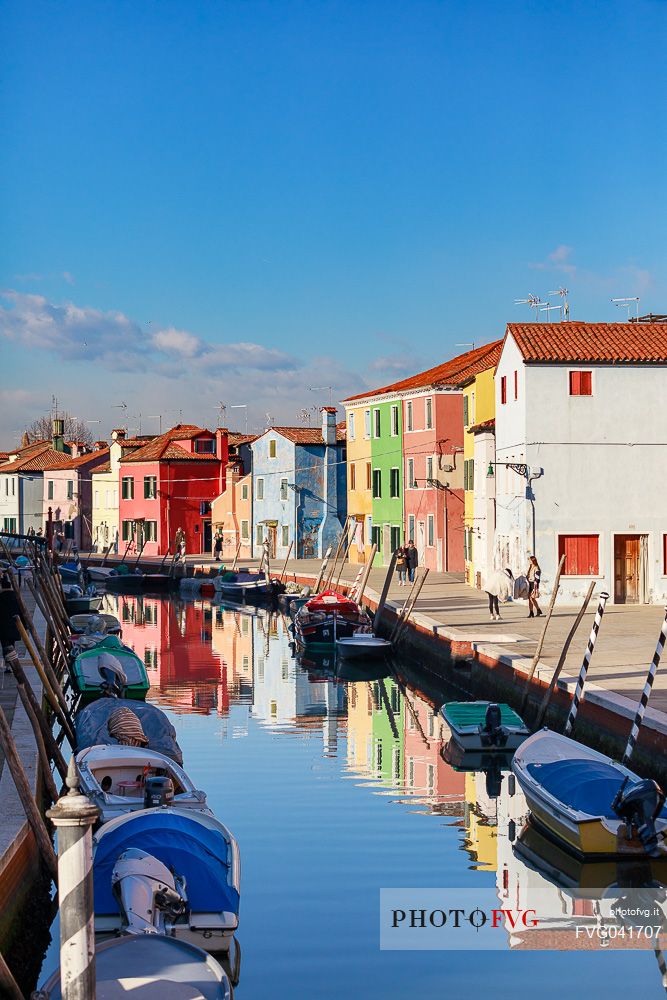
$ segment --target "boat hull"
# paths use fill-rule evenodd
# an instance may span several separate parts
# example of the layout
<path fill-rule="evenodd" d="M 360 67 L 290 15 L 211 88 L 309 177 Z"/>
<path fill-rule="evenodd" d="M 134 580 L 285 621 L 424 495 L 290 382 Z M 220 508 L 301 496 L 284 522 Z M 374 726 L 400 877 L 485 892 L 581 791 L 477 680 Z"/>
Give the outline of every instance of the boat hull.
<path fill-rule="evenodd" d="M 66 598 L 66 608 L 67 612 L 70 617 L 76 614 L 89 613 L 97 611 L 102 607 L 103 599 L 101 596 L 87 597 L 78 597 Z"/>
<path fill-rule="evenodd" d="M 380 658 L 386 655 L 392 649 L 392 643 L 387 640 L 379 639 L 375 637 L 369 637 L 365 639 L 359 639 L 354 636 L 347 638 L 339 638 L 336 642 L 336 647 L 339 655 L 346 659 L 361 659 L 365 660 L 375 658 Z"/>
<path fill-rule="evenodd" d="M 493 743 L 485 736 L 484 729 L 487 709 L 491 703 L 483 701 L 475 702 L 453 702 L 445 704 L 441 710 L 441 714 L 451 732 L 451 737 L 464 752 L 470 752 L 496 754 L 500 751 L 514 753 L 531 734 L 521 718 L 508 705 L 502 704 L 496 705 L 500 711 L 502 738 L 499 742 Z"/>

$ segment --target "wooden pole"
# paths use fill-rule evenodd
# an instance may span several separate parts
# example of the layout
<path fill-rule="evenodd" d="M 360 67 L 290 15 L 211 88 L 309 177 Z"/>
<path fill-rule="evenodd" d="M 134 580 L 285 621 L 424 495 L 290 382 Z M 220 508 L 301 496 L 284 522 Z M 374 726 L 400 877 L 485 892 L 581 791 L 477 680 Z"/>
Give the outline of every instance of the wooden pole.
<path fill-rule="evenodd" d="M 357 594 L 355 597 L 356 602 L 360 605 L 372 568 L 374 559 L 377 552 L 377 544 L 373 543 L 371 550 L 369 560 L 364 568 L 364 572 L 359 585 Z"/>
<path fill-rule="evenodd" d="M 408 621 L 414 609 L 415 605 L 429 572 L 429 568 L 423 568 L 422 574 L 420 578 L 415 580 L 414 584 L 407 601 L 402 610 L 402 614 L 400 617 L 390 638 L 392 642 L 397 642 L 400 637 L 407 626 Z"/>
<path fill-rule="evenodd" d="M 9 1000 L 24 1000 L 23 994 L 20 990 L 16 981 L 1 953 L 0 954 L 0 993 Z"/>
<path fill-rule="evenodd" d="M 348 528 L 349 520 L 349 514 L 345 520 L 341 534 L 338 541 L 333 562 L 325 584 L 325 589 L 329 589 L 331 585 L 337 566 L 338 559 L 342 549 L 346 542 L 347 537 L 346 533 Z"/>
<path fill-rule="evenodd" d="M 40 726 L 39 719 L 23 685 L 17 685 L 18 693 L 25 711 L 31 723 L 39 755 L 43 779 L 51 802 L 55 802 L 58 797 L 58 790 L 54 781 L 43 735 Z"/>
<path fill-rule="evenodd" d="M 320 570 L 320 571 L 314 586 L 313 591 L 316 595 L 318 593 L 321 586 L 324 574 L 325 573 L 332 550 L 330 545 L 326 551 Z"/>
<path fill-rule="evenodd" d="M 586 611 L 595 586 L 595 582 L 591 581 L 584 601 L 571 627 L 565 642 L 548 688 L 539 709 L 535 725 L 535 729 L 540 728 L 558 679 L 564 665 L 571 642 Z"/>
<path fill-rule="evenodd" d="M 28 821 L 33 832 L 41 855 L 53 879 L 57 884 L 57 859 L 44 822 L 35 803 L 26 774 L 21 761 L 3 708 L 0 705 L 0 744 Z"/>
<path fill-rule="evenodd" d="M 380 598 L 375 614 L 373 622 L 373 631 L 377 632 L 380 625 L 382 616 L 387 599 L 388 593 L 395 568 L 397 554 L 397 550 L 392 553 Z"/>
<path fill-rule="evenodd" d="M 239 539 L 231 569 L 233 573 L 236 569 L 237 563 L 241 548 L 242 544 L 241 539 Z"/>
<path fill-rule="evenodd" d="M 31 685 L 19 660 L 12 662 L 12 667 L 20 695 L 23 690 L 27 699 L 30 703 L 39 725 L 49 755 L 53 760 L 64 781 L 67 773 L 67 766 L 43 712 L 38 702 Z"/>
<path fill-rule="evenodd" d="M 37 632 L 33 625 L 30 631 L 35 642 L 36 649 L 48 678 L 51 686 L 54 690 L 64 713 L 69 715 L 69 709 L 65 698 L 60 687 L 60 682 L 51 664 Z M 57 631 L 53 629 L 59 651 L 65 668 L 67 667 L 68 661 L 68 651 L 62 639 Z M 35 598 L 37 601 L 37 592 L 34 593 Z M 48 624 L 48 616 L 46 619 Z"/>
<path fill-rule="evenodd" d="M 653 685 L 655 677 L 667 637 L 667 606 L 653 659 L 650 665 L 642 694 L 639 702 L 622 761 L 623 765 L 627 766 L 633 753 L 637 740 Z"/>
<path fill-rule="evenodd" d="M 71 745 L 75 746 L 75 738 L 72 724 L 68 716 L 63 710 L 57 697 L 51 687 L 50 683 L 40 659 L 32 645 L 28 636 L 19 618 L 16 616 L 15 620 L 26 649 L 32 660 L 34 665 L 38 672 L 44 688 L 45 695 L 60 722 Z"/>
<path fill-rule="evenodd" d="M 531 666 L 525 680 L 524 689 L 520 710 L 520 712 L 524 710 L 528 698 L 529 686 L 531 682 L 541 655 L 548 627 L 552 614 L 557 596 L 560 578 L 565 559 L 565 554 L 563 554 L 559 563 L 550 601 L 540 637 L 534 655 L 532 659 Z"/>
<path fill-rule="evenodd" d="M 279 580 L 282 584 L 286 571 L 287 565 L 293 548 L 293 539 L 289 545 L 287 555 L 284 562 L 280 575 Z"/>
<path fill-rule="evenodd" d="M 348 528 L 348 538 L 343 550 L 340 568 L 338 572 L 334 589 L 338 589 L 345 564 L 348 559 L 353 540 L 353 536 L 349 531 L 349 525 Z"/>
<path fill-rule="evenodd" d="M 606 592 L 602 592 L 599 597 L 599 603 L 597 609 L 575 689 L 570 710 L 564 731 L 564 736 L 569 736 L 575 723 L 588 671 L 605 609 L 606 603 L 610 595 Z"/>

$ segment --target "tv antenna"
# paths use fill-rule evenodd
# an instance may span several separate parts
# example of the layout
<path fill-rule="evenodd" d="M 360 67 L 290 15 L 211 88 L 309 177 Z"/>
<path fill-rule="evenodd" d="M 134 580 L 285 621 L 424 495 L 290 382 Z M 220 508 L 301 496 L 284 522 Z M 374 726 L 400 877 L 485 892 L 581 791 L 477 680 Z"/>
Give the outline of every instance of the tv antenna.
<path fill-rule="evenodd" d="M 548 301 L 539 307 L 539 311 L 547 313 L 547 322 L 551 322 L 550 318 L 550 314 L 552 310 L 561 310 L 561 319 L 562 317 L 562 311 L 563 307 L 559 304 L 552 304 Z"/>
<path fill-rule="evenodd" d="M 332 406 L 332 396 L 333 388 L 330 384 L 326 386 L 314 387 L 309 387 L 309 391 L 320 391 L 329 390 L 329 406 Z"/>
<path fill-rule="evenodd" d="M 467 347 L 474 351 L 475 347 L 475 342 L 465 342 L 461 343 L 457 343 L 453 346 L 462 347 Z"/>
<path fill-rule="evenodd" d="M 269 413 L 268 412 L 264 414 L 266 419 L 268 427 L 272 427 L 274 425 L 275 417 Z"/>
<path fill-rule="evenodd" d="M 297 414 L 297 418 L 301 424 L 311 426 L 311 411 L 307 408 L 302 408 Z"/>
<path fill-rule="evenodd" d="M 218 413 L 218 426 L 223 428 L 224 424 L 227 406 L 220 400 L 217 407 Z"/>
<path fill-rule="evenodd" d="M 535 309 L 535 319 L 538 320 L 538 314 L 542 301 L 540 297 L 530 292 L 526 298 L 515 300 L 515 305 L 522 304 L 526 304 Z"/>
<path fill-rule="evenodd" d="M 568 288 L 561 287 L 553 291 L 549 291 L 548 295 L 557 295 L 562 298 L 561 317 L 561 321 L 565 321 L 569 320 L 569 304 L 567 300 Z"/>
<path fill-rule="evenodd" d="M 630 319 L 630 314 L 632 306 L 632 303 L 635 303 L 636 314 L 636 318 L 638 318 L 639 312 L 639 305 L 640 297 L 621 297 L 619 298 L 612 298 L 611 302 L 620 308 L 627 308 L 628 316 L 628 322 Z"/>

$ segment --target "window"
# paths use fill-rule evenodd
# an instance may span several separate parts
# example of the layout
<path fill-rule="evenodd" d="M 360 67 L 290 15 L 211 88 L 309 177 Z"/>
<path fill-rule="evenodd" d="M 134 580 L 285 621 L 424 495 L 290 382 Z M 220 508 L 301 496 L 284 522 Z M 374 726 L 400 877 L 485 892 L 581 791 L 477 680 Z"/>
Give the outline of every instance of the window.
<path fill-rule="evenodd" d="M 380 527 L 374 526 L 371 530 L 371 543 L 377 547 L 377 552 L 380 553 L 382 548 L 382 532 Z"/>
<path fill-rule="evenodd" d="M 398 436 L 399 432 L 399 414 L 398 405 L 391 405 L 391 436 Z"/>
<path fill-rule="evenodd" d="M 289 544 L 289 526 L 283 525 L 281 528 L 281 545 L 286 548 Z"/>
<path fill-rule="evenodd" d="M 373 472 L 373 486 L 372 490 L 373 494 L 373 498 L 381 498 L 382 493 L 381 490 L 381 470 L 375 469 Z"/>
<path fill-rule="evenodd" d="M 157 495 L 157 476 L 144 476 L 144 498 L 149 499 L 155 499 Z"/>
<path fill-rule="evenodd" d="M 410 540 L 414 541 L 415 533 L 415 515 L 409 515 L 408 520 L 408 541 Z"/>
<path fill-rule="evenodd" d="M 406 405 L 406 427 L 407 431 L 413 431 L 413 403 L 409 400 Z"/>
<path fill-rule="evenodd" d="M 356 487 L 356 472 L 355 463 L 350 463 L 350 489 L 355 491 Z"/>
<path fill-rule="evenodd" d="M 376 409 L 373 411 L 374 427 L 374 437 L 378 439 L 381 435 L 381 413 L 380 409 Z"/>
<path fill-rule="evenodd" d="M 399 477 L 399 468 L 392 468 L 390 471 L 390 498 L 397 498 L 400 496 Z"/>
<path fill-rule="evenodd" d="M 271 439 L 269 442 L 269 458 L 276 458 L 277 452 L 277 443 L 275 439 Z"/>
<path fill-rule="evenodd" d="M 133 534 L 133 530 L 134 522 L 131 520 L 122 520 L 122 541 L 128 541 L 132 538 Z"/>
<path fill-rule="evenodd" d="M 95 489 L 94 494 L 94 506 L 97 507 L 99 506 L 99 491 Z"/>
<path fill-rule="evenodd" d="M 434 520 L 434 515 L 429 513 L 427 520 L 427 546 L 433 547 L 435 543 Z"/>
<path fill-rule="evenodd" d="M 258 478 L 256 482 L 256 500 L 264 500 L 264 478 Z"/>
<path fill-rule="evenodd" d="M 47 499 L 52 500 L 54 497 L 54 484 L 52 480 L 47 480 Z"/>
<path fill-rule="evenodd" d="M 156 670 L 158 665 L 158 654 L 156 648 L 146 648 L 144 651 L 144 663 L 147 670 Z"/>
<path fill-rule="evenodd" d="M 280 500 L 285 502 L 288 498 L 288 479 L 281 479 L 280 488 Z"/>
<path fill-rule="evenodd" d="M 429 456 L 426 461 L 427 475 L 427 479 L 433 479 L 433 457 Z"/>
<path fill-rule="evenodd" d="M 74 482 L 71 480 L 67 480 L 67 490 L 66 495 L 68 500 L 72 500 L 74 496 Z"/>
<path fill-rule="evenodd" d="M 369 439 L 371 435 L 371 412 L 369 408 L 364 411 L 364 436 Z"/>
<path fill-rule="evenodd" d="M 502 375 L 500 383 L 500 388 L 501 404 L 506 404 L 507 400 L 507 377 Z"/>
<path fill-rule="evenodd" d="M 134 499 L 134 477 L 123 477 L 121 481 L 121 495 L 124 500 L 130 500 Z"/>
<path fill-rule="evenodd" d="M 249 496 L 248 489 L 248 484 L 246 483 L 247 484 L 243 484 L 241 491 L 241 496 L 242 500 L 248 500 Z"/>
<path fill-rule="evenodd" d="M 151 520 L 147 520 L 144 524 L 144 537 L 146 541 L 155 542 L 157 541 L 157 521 Z"/>
<path fill-rule="evenodd" d="M 599 575 L 599 535 L 560 535 L 558 541 L 558 551 L 559 559 L 565 554 L 565 560 L 563 571 L 564 576 Z"/>
<path fill-rule="evenodd" d="M 257 545 L 262 545 L 264 540 L 264 534 L 263 525 L 256 525 L 256 533 L 255 540 Z"/>
<path fill-rule="evenodd" d="M 514 399 L 517 400 L 518 398 L 518 372 L 516 369 L 514 372 Z"/>
<path fill-rule="evenodd" d="M 469 399 L 467 395 L 464 395 L 463 400 L 463 423 L 466 428 L 469 424 Z"/>
<path fill-rule="evenodd" d="M 17 519 L 13 517 L 5 517 L 3 523 L 3 529 L 5 532 L 16 533 L 17 527 Z"/>
<path fill-rule="evenodd" d="M 249 538 L 249 520 L 241 520 L 241 524 L 240 528 L 241 534 L 241 539 L 246 542 Z"/>
<path fill-rule="evenodd" d="M 372 470 L 371 463 L 366 463 L 366 489 L 369 490 L 372 488 Z"/>
<path fill-rule="evenodd" d="M 569 373 L 569 394 L 573 396 L 592 396 L 592 371 L 573 371 Z"/>
<path fill-rule="evenodd" d="M 464 531 L 464 558 L 466 562 L 472 562 L 473 558 L 473 533 L 471 528 L 466 528 Z"/>
<path fill-rule="evenodd" d="M 663 575 L 667 575 L 667 535 L 663 535 Z"/>
<path fill-rule="evenodd" d="M 431 397 L 428 397 L 425 402 L 425 429 L 432 429 L 433 425 L 433 401 Z"/>
<path fill-rule="evenodd" d="M 355 417 L 354 412 L 350 412 L 348 419 L 348 434 L 349 440 L 355 440 Z"/>
<path fill-rule="evenodd" d="M 474 490 L 474 459 L 464 461 L 464 490 Z"/>
<path fill-rule="evenodd" d="M 206 454 L 211 454 L 215 452 L 215 441 L 212 437 L 207 439 L 196 439 L 194 443 L 194 449 L 195 453 Z"/>
<path fill-rule="evenodd" d="M 407 488 L 411 489 L 415 487 L 414 464 L 414 459 L 410 458 L 407 463 Z"/>
<path fill-rule="evenodd" d="M 391 549 L 393 553 L 399 546 L 401 542 L 400 535 L 400 526 L 392 526 L 390 529 L 391 545 Z"/>

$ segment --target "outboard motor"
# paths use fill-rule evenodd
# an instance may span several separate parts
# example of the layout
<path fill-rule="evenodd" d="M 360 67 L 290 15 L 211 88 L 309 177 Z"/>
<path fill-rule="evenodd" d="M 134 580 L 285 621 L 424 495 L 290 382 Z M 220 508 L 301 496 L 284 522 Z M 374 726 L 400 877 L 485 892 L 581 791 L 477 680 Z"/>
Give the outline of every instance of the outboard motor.
<path fill-rule="evenodd" d="M 173 874 L 166 865 L 153 856 L 137 848 L 129 848 L 118 857 L 112 873 L 112 890 L 123 916 L 124 932 L 130 934 L 166 934 L 165 920 L 176 918 L 186 910 L 187 902 L 185 880 Z"/>
<path fill-rule="evenodd" d="M 481 738 L 483 746 L 493 746 L 502 747 L 506 744 L 508 734 L 506 729 L 502 725 L 501 709 L 497 703 L 490 703 L 487 707 L 485 715 L 485 722 L 480 731 Z"/>
<path fill-rule="evenodd" d="M 115 697 L 123 697 L 125 688 L 128 682 L 127 676 L 119 660 L 112 654 L 105 652 L 100 654 L 98 661 L 98 668 L 102 681 L 102 688 L 105 694 Z"/>
<path fill-rule="evenodd" d="M 144 785 L 144 808 L 149 808 L 172 805 L 174 797 L 174 786 L 172 780 L 167 776 L 161 776 L 154 775 L 146 777 Z"/>
<path fill-rule="evenodd" d="M 651 779 L 643 779 L 634 783 L 626 790 L 629 780 L 626 776 L 612 803 L 612 810 L 625 822 L 627 831 L 626 835 L 628 839 L 637 835 L 649 856 L 657 857 L 662 854 L 659 848 L 655 822 L 665 803 L 665 794 L 657 783 Z"/>

